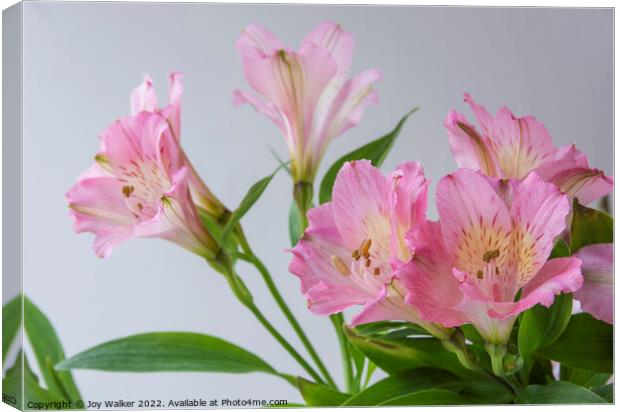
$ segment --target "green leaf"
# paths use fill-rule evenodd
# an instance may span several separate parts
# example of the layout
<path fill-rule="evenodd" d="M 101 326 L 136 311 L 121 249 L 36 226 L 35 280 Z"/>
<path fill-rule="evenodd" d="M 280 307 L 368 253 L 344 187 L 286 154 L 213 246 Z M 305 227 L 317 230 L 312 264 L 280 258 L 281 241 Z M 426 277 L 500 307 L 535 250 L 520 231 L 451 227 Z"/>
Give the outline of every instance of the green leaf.
<path fill-rule="evenodd" d="M 571 404 L 586 403 L 590 404 L 595 403 L 606 403 L 605 399 L 591 391 L 583 387 L 566 382 L 557 381 L 546 385 L 530 385 L 520 392 L 517 398 L 517 403 L 522 404 Z"/>
<path fill-rule="evenodd" d="M 360 350 L 379 367 L 388 373 L 393 374 L 407 370 L 426 367 L 442 369 L 461 377 L 473 378 L 480 375 L 464 368 L 453 353 L 447 351 L 439 341 L 433 338 L 399 338 L 393 339 L 364 337 L 358 335 L 354 329 L 346 327 L 345 334 L 351 343 Z"/>
<path fill-rule="evenodd" d="M 2 361 L 4 366 L 6 355 L 11 345 L 17 334 L 22 318 L 22 295 L 20 294 L 5 304 L 2 309 Z"/>
<path fill-rule="evenodd" d="M 562 335 L 552 344 L 544 348 L 539 349 L 537 353 L 548 359 L 557 361 L 568 367 L 606 373 L 613 373 L 613 326 L 596 319 L 586 313 L 581 313 L 573 316 Z"/>
<path fill-rule="evenodd" d="M 613 218 L 604 212 L 586 207 L 578 203 L 576 198 L 573 203 L 573 213 L 570 238 L 570 248 L 573 253 L 582 247 L 593 244 L 606 243 L 613 243 Z"/>
<path fill-rule="evenodd" d="M 419 405 L 459 405 L 470 404 L 469 400 L 465 398 L 457 393 L 443 389 L 428 389 L 426 390 L 418 391 L 389 400 L 380 404 L 380 406 L 396 406 Z"/>
<path fill-rule="evenodd" d="M 572 305 L 572 294 L 562 294 L 557 296 L 553 304 L 548 308 L 541 305 L 537 305 L 526 311 L 521 318 L 518 334 L 518 343 L 521 356 L 526 360 L 537 350 L 555 342 L 565 329 L 571 317 Z"/>
<path fill-rule="evenodd" d="M 342 393 L 324 385 L 318 384 L 299 377 L 298 380 L 298 386 L 301 394 L 308 406 L 339 406 L 351 396 L 347 394 Z"/>
<path fill-rule="evenodd" d="M 4 378 L 2 381 L 3 401 L 13 406 L 21 409 L 27 402 L 60 403 L 65 399 L 40 386 L 38 378 L 31 369 L 26 357 L 20 352 L 14 365 L 8 369 Z M 22 381 L 26 400 L 22 405 Z M 22 380 L 22 362 L 23 362 L 24 379 Z"/>
<path fill-rule="evenodd" d="M 321 205 L 331 200 L 333 186 L 337 175 L 343 164 L 349 161 L 365 159 L 370 160 L 375 167 L 380 167 L 392 147 L 404 124 L 410 115 L 416 112 L 419 108 L 415 107 L 400 120 L 395 128 L 389 133 L 380 138 L 373 141 L 343 156 L 334 163 L 328 170 L 322 180 L 319 193 L 319 201 Z"/>
<path fill-rule="evenodd" d="M 237 244 L 238 244 L 236 236 L 230 236 L 226 239 L 222 239 L 222 233 L 224 228 L 221 221 L 219 221 L 205 210 L 197 206 L 197 211 L 202 225 L 213 238 L 217 243 L 219 245 L 223 245 L 224 248 L 228 250 L 236 250 Z M 226 242 L 224 245 L 224 240 Z"/>
<path fill-rule="evenodd" d="M 421 368 L 392 375 L 372 385 L 348 399 L 341 406 L 374 406 L 391 399 L 399 397 L 419 390 L 428 389 L 456 380 L 455 376 L 443 370 L 426 368 Z"/>
<path fill-rule="evenodd" d="M 587 388 L 591 388 L 605 384 L 609 380 L 612 375 L 607 373 L 601 373 L 587 370 L 571 368 L 561 365 L 560 376 L 561 380 L 570 382 Z"/>
<path fill-rule="evenodd" d="M 597 386 L 591 389 L 592 391 L 604 399 L 609 403 L 613 403 L 614 387 L 614 383 L 609 384 Z"/>
<path fill-rule="evenodd" d="M 567 257 L 571 255 L 570 249 L 568 245 L 563 239 L 559 239 L 554 246 L 550 255 L 549 258 L 550 259 L 562 257 Z"/>
<path fill-rule="evenodd" d="M 226 242 L 227 239 L 233 231 L 240 220 L 245 215 L 261 196 L 273 178 L 282 167 L 286 165 L 280 165 L 273 173 L 261 179 L 252 185 L 244 197 L 235 211 L 231 215 L 222 232 L 221 237 L 222 242 Z"/>
<path fill-rule="evenodd" d="M 52 366 L 65 359 L 65 354 L 61 343 L 49 319 L 26 297 L 24 297 L 24 327 L 34 352 L 45 383 L 49 391 L 70 401 L 81 399 L 80 393 L 71 373 L 67 371 L 59 372 L 54 371 Z"/>
<path fill-rule="evenodd" d="M 294 247 L 298 242 L 301 237 L 302 233 L 301 224 L 301 218 L 299 209 L 294 201 L 293 201 L 290 208 L 289 215 L 289 234 L 291 245 Z"/>
<path fill-rule="evenodd" d="M 80 353 L 56 365 L 56 369 L 60 370 L 79 369 L 91 369 L 109 371 L 134 372 L 148 372 L 181 371 L 238 373 L 261 372 L 278 375 L 272 367 L 257 356 L 233 344 L 216 337 L 196 333 L 182 332 L 156 332 L 135 335 L 107 342 Z"/>

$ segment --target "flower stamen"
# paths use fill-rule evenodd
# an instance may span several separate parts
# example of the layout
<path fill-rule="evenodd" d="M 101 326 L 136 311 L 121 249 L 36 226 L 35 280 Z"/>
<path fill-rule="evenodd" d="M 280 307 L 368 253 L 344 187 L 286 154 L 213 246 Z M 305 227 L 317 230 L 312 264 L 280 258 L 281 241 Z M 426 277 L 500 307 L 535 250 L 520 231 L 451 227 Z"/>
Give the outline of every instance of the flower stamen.
<path fill-rule="evenodd" d="M 342 259 L 336 255 L 332 255 L 331 258 L 332 264 L 342 275 L 347 276 L 351 274 L 349 269 Z"/>

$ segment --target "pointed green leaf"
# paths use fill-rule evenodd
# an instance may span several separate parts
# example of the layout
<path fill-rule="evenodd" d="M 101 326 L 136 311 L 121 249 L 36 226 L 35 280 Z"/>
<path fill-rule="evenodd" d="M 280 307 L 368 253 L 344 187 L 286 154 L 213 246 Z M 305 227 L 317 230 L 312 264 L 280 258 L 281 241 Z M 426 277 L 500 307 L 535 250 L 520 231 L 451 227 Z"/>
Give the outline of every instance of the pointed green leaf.
<path fill-rule="evenodd" d="M 519 350 L 523 358 L 527 359 L 538 349 L 552 344 L 562 333 L 568 324 L 571 317 L 572 305 L 572 294 L 561 294 L 556 297 L 554 303 L 548 308 L 541 305 L 537 305 L 526 311 L 521 318 L 518 334 L 518 340 Z"/>
<path fill-rule="evenodd" d="M 523 404 L 576 404 L 585 403 L 589 404 L 598 403 L 606 403 L 605 399 L 591 391 L 583 387 L 566 382 L 557 381 L 546 385 L 531 385 L 522 390 L 519 394 L 516 403 Z"/>
<path fill-rule="evenodd" d="M 14 365 L 8 369 L 2 382 L 3 397 L 3 401 L 15 407 L 22 409 L 24 405 L 22 403 L 22 381 L 26 400 L 25 405 L 29 402 L 42 402 L 48 404 L 52 403 L 59 405 L 64 399 L 56 394 L 40 386 L 38 378 L 31 369 L 26 357 L 20 352 Z M 24 374 L 22 379 L 22 361 Z M 60 405 L 57 409 L 61 409 Z"/>
<path fill-rule="evenodd" d="M 573 214 L 571 228 L 570 250 L 574 253 L 582 247 L 593 244 L 604 243 L 613 243 L 613 218 L 604 212 L 586 207 L 578 203 L 576 198 L 573 203 Z"/>
<path fill-rule="evenodd" d="M 6 355 L 12 343 L 16 336 L 20 326 L 22 318 L 22 303 L 21 294 L 20 294 L 5 304 L 2 309 L 2 361 L 4 366 Z"/>
<path fill-rule="evenodd" d="M 52 324 L 36 305 L 35 305 L 26 297 L 24 297 L 24 327 L 34 352 L 45 383 L 49 391 L 59 396 L 64 394 L 68 395 L 67 400 L 74 401 L 82 398 L 71 373 L 67 371 L 57 373 L 49 366 L 65 360 L 65 355 L 64 350 Z"/>
<path fill-rule="evenodd" d="M 299 377 L 298 380 L 298 386 L 301 394 L 308 406 L 339 406 L 350 397 L 350 395 L 342 393 L 324 385 L 318 384 Z"/>
<path fill-rule="evenodd" d="M 560 379 L 581 386 L 588 388 L 591 388 L 605 384 L 609 380 L 612 375 L 608 373 L 602 373 L 580 369 L 570 368 L 562 364 L 560 371 Z"/>
<path fill-rule="evenodd" d="M 611 383 L 609 384 L 597 386 L 591 389 L 592 391 L 604 399 L 609 403 L 613 403 L 614 391 L 614 385 L 615 384 Z"/>
<path fill-rule="evenodd" d="M 605 322 L 595 319 L 587 313 L 581 313 L 572 316 L 562 335 L 552 344 L 536 351 L 542 356 L 548 359 L 557 361 L 568 367 L 606 373 L 613 373 L 613 327 Z"/>
<path fill-rule="evenodd" d="M 271 181 L 277 173 L 285 165 L 280 165 L 273 173 L 261 179 L 252 185 L 240 203 L 236 210 L 232 213 L 221 234 L 221 241 L 225 243 L 227 239 L 234 230 L 241 218 L 245 215 L 261 196 Z"/>
<path fill-rule="evenodd" d="M 341 406 L 375 406 L 387 401 L 419 390 L 428 389 L 444 384 L 455 381 L 457 378 L 453 375 L 443 370 L 426 368 L 420 368 L 414 370 L 398 373 L 390 376 L 374 384 L 353 396 L 344 402 Z"/>
<path fill-rule="evenodd" d="M 345 333 L 350 342 L 354 345 L 379 367 L 388 373 L 392 374 L 418 368 L 426 367 L 442 369 L 461 377 L 473 378 L 480 375 L 464 368 L 453 353 L 447 351 L 439 341 L 433 338 L 397 338 L 393 339 L 364 337 L 357 334 L 354 328 L 345 327 Z"/>
<path fill-rule="evenodd" d="M 319 193 L 319 201 L 321 205 L 331 200 L 333 186 L 337 175 L 343 164 L 349 161 L 365 159 L 370 160 L 375 167 L 380 167 L 392 147 L 404 124 L 410 115 L 416 112 L 420 108 L 414 108 L 402 118 L 391 132 L 345 155 L 336 161 L 328 170 L 322 180 Z"/>
<path fill-rule="evenodd" d="M 457 393 L 443 389 L 427 389 L 401 396 L 387 401 L 380 404 L 380 406 L 397 406 L 420 405 L 465 405 L 470 403 L 470 401 Z"/>
<path fill-rule="evenodd" d="M 261 372 L 278 375 L 272 367 L 256 355 L 238 346 L 216 337 L 196 333 L 182 332 L 157 332 L 135 335 L 107 342 L 80 353 L 56 365 L 56 370 L 85 369 L 130 372 L 148 372 L 181 371 L 238 373 Z"/>

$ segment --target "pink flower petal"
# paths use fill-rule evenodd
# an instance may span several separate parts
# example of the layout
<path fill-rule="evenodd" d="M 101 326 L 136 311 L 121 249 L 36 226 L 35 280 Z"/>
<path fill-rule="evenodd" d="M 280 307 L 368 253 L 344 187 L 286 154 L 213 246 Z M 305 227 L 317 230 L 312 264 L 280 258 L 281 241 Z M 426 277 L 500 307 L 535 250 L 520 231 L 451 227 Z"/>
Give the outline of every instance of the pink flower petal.
<path fill-rule="evenodd" d="M 552 158 L 557 150 L 553 144 L 551 137 L 544 125 L 531 116 L 517 117 L 506 107 L 502 107 L 496 115 L 491 133 L 491 141 L 494 146 L 497 162 L 502 173 L 500 177 L 522 179 L 537 167 Z"/>
<path fill-rule="evenodd" d="M 343 165 L 336 178 L 333 189 L 332 196 L 334 219 L 342 238 L 342 243 L 347 250 L 352 251 L 358 248 L 364 240 L 370 238 L 372 242 L 372 249 L 382 262 L 389 261 L 391 247 L 389 191 L 388 181 L 382 173 L 366 160 L 348 162 Z"/>
<path fill-rule="evenodd" d="M 474 126 L 467 122 L 464 116 L 456 111 L 452 110 L 448 114 L 444 122 L 444 126 L 448 132 L 450 147 L 458 166 L 474 170 L 479 170 L 489 176 L 497 176 L 498 173 L 495 158 L 488 137 L 479 133 Z"/>
<path fill-rule="evenodd" d="M 302 44 L 302 48 L 308 43 L 323 47 L 331 54 L 338 67 L 338 74 L 347 74 L 351 65 L 354 47 L 354 38 L 352 34 L 345 31 L 337 24 L 333 22 L 323 22 L 312 31 L 304 40 Z"/>
<path fill-rule="evenodd" d="M 489 136 L 491 135 L 492 128 L 493 122 L 493 118 L 484 106 L 477 104 L 473 99 L 469 93 L 464 93 L 464 101 L 469 105 L 473 112 L 475 116 L 477 121 L 481 128 L 484 135 Z"/>
<path fill-rule="evenodd" d="M 145 74 L 144 79 L 140 86 L 139 86 L 132 91 L 130 99 L 131 114 L 135 115 L 143 111 L 147 111 L 151 112 L 156 110 L 158 107 L 157 97 L 153 87 L 153 82 L 149 75 Z"/>
<path fill-rule="evenodd" d="M 582 260 L 572 257 L 567 258 L 558 258 L 547 261 L 536 275 L 523 289 L 521 298 L 516 302 L 502 302 L 494 304 L 489 311 L 489 316 L 500 319 L 507 319 L 513 317 L 526 310 L 538 304 L 548 307 L 553 303 L 556 295 L 563 293 L 575 292 L 582 286 L 583 280 L 580 267 Z"/>
<path fill-rule="evenodd" d="M 376 298 L 367 302 L 360 313 L 353 317 L 351 321 L 351 326 L 367 323 L 390 320 L 400 320 L 414 323 L 418 323 L 420 319 L 418 312 L 411 305 L 407 304 L 401 295 L 394 289 L 399 287 L 390 284 L 384 287 Z"/>
<path fill-rule="evenodd" d="M 251 59 L 257 57 L 265 57 L 271 55 L 273 52 L 284 48 L 284 47 L 278 38 L 271 32 L 262 26 L 257 24 L 252 24 L 243 30 L 243 31 L 236 44 L 237 49 L 244 59 Z"/>
<path fill-rule="evenodd" d="M 427 209 L 427 194 L 430 181 L 425 178 L 424 171 L 421 165 L 417 162 L 407 162 L 398 166 L 396 170 L 390 174 L 392 189 L 392 193 L 390 201 L 392 210 L 391 213 L 391 242 L 392 254 L 397 257 L 403 262 L 408 261 L 411 255 L 411 250 L 406 241 L 406 236 L 410 229 L 418 226 L 425 221 L 425 217 Z"/>
<path fill-rule="evenodd" d="M 547 260 L 553 247 L 555 237 L 562 233 L 566 226 L 566 217 L 569 213 L 570 207 L 567 197 L 560 192 L 553 184 L 546 182 L 533 172 L 516 186 L 511 211 L 513 222 L 513 241 L 511 249 L 512 256 L 510 260 L 516 264 L 515 271 L 518 275 L 518 286 L 521 287 L 527 284 L 536 274 Z"/>
<path fill-rule="evenodd" d="M 464 271 L 475 274 L 487 265 L 484 256 L 488 253 L 496 252 L 500 253 L 507 249 L 510 241 L 511 222 L 509 212 L 503 200 L 494 190 L 490 183 L 481 175 L 467 169 L 461 169 L 441 179 L 437 187 L 436 202 L 442 225 L 442 230 L 447 249 L 453 251 L 455 258 L 455 266 Z M 502 256 L 496 256 L 501 260 Z"/>
<path fill-rule="evenodd" d="M 409 262 L 399 268 L 396 273 L 396 277 L 401 280 L 407 292 L 406 302 L 416 308 L 420 317 L 424 320 L 438 323 L 446 327 L 458 326 L 467 322 L 466 315 L 457 307 L 463 301 L 463 294 L 459 288 L 458 283 L 451 272 L 451 262 L 452 258 L 445 247 L 439 222 L 427 222 L 416 232 L 410 232 L 409 241 L 415 249 L 415 255 Z"/>
<path fill-rule="evenodd" d="M 596 244 L 583 247 L 573 255 L 583 261 L 581 268 L 584 279 L 582 288 L 578 290 L 574 293 L 574 298 L 580 301 L 582 309 L 596 318 L 613 325 L 613 299 L 614 295 L 613 252 L 613 244 Z"/>
<path fill-rule="evenodd" d="M 349 284 L 349 280 L 335 268 L 332 262 L 332 256 L 336 256 L 348 265 L 352 259 L 350 251 L 342 246 L 342 240 L 334 219 L 332 203 L 328 203 L 312 209 L 308 213 L 309 225 L 300 241 L 292 250 L 293 258 L 289 266 L 289 271 L 299 277 L 301 281 L 302 293 L 306 294 L 312 288 L 321 282 L 327 284 L 319 290 L 325 290 L 329 284 L 333 284 L 345 286 Z"/>

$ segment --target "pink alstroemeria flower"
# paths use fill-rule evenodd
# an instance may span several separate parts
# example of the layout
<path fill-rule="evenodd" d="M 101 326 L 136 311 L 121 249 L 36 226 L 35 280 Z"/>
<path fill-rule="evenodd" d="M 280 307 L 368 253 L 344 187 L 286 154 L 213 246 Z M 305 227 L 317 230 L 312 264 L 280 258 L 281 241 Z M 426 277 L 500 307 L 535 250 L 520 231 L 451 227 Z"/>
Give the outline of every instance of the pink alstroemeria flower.
<path fill-rule="evenodd" d="M 159 113 L 165 118 L 169 124 L 170 131 L 176 141 L 180 143 L 181 129 L 181 99 L 183 91 L 182 81 L 182 74 L 178 72 L 174 72 L 169 75 L 169 103 L 163 109 L 159 107 L 156 93 L 153 86 L 153 82 L 149 75 L 145 74 L 142 84 L 133 90 L 130 97 L 130 106 L 132 115 L 136 115 L 143 111 Z M 188 181 L 194 203 L 216 218 L 217 219 L 223 216 L 228 211 L 218 198 L 211 192 L 201 179 L 183 150 L 180 146 L 180 151 L 184 162 L 189 171 L 189 176 Z"/>
<path fill-rule="evenodd" d="M 352 325 L 383 320 L 402 320 L 416 322 L 420 320 L 415 309 L 404 302 L 405 292 L 394 274 L 396 268 L 410 259 L 412 254 L 404 239 L 410 229 L 423 220 L 426 211 L 428 183 L 419 164 L 415 162 L 404 163 L 386 177 L 367 160 L 346 163 L 339 172 L 334 185 L 332 201 L 312 209 L 308 213 L 309 225 L 302 238 L 292 251 L 293 257 L 288 270 L 300 278 L 302 291 L 308 300 L 308 307 L 314 313 L 320 315 L 330 315 L 355 305 L 363 305 L 362 311 L 353 318 Z"/>
<path fill-rule="evenodd" d="M 234 91 L 234 104 L 249 103 L 258 111 L 271 119 L 284 135 L 290 153 L 292 174 L 295 182 L 312 182 L 327 147 L 332 140 L 360 122 L 365 106 L 378 102 L 378 96 L 371 86 L 382 77 L 378 70 L 367 70 L 348 80 L 354 45 L 354 38 L 351 34 L 342 30 L 339 25 L 331 22 L 323 22 L 305 38 L 299 51 L 295 52 L 285 47 L 273 33 L 256 24 L 248 26 L 242 33 L 236 45 L 242 59 L 245 78 L 258 95 L 242 91 Z"/>
<path fill-rule="evenodd" d="M 535 170 L 539 176 L 555 185 L 572 198 L 576 197 L 584 205 L 610 193 L 613 188 L 613 178 L 606 176 L 603 171 L 589 167 L 587 156 L 581 152 L 573 145 L 560 148 L 554 146 L 550 135 L 545 126 L 532 116 L 517 117 L 506 107 L 501 107 L 493 118 L 484 106 L 475 103 L 469 94 L 464 94 L 464 100 L 470 105 L 480 127 L 480 131 L 469 123 L 463 115 L 453 110 L 449 112 L 444 124 L 449 133 L 449 144 L 459 167 L 478 170 L 489 176 L 507 179 L 522 179 Z"/>
<path fill-rule="evenodd" d="M 160 237 L 171 241 L 208 259 L 214 258 L 219 246 L 203 228 L 197 214 L 190 191 L 192 170 L 188 167 L 174 131 L 175 117 L 166 116 L 164 111 L 155 110 L 154 95 L 150 95 L 146 86 L 144 94 L 133 92 L 132 104 L 135 114 L 116 121 L 100 135 L 100 151 L 95 157 L 96 163 L 79 178 L 77 183 L 67 192 L 66 196 L 76 233 L 89 232 L 95 233 L 94 250 L 99 257 L 107 257 L 115 247 L 132 237 Z M 149 108 L 154 111 L 136 110 L 137 106 Z M 145 98 L 138 103 L 140 96 Z"/>
<path fill-rule="evenodd" d="M 613 325 L 613 295 L 614 291 L 613 280 L 613 244 L 609 244 L 596 244 L 585 246 L 579 249 L 574 255 L 582 260 L 583 262 L 581 267 L 584 279 L 583 287 L 574 293 L 574 298 L 581 303 L 581 307 L 584 311 L 589 313 L 594 317 Z"/>
<path fill-rule="evenodd" d="M 427 222 L 407 238 L 416 255 L 396 273 L 408 290 L 407 301 L 417 309 L 422 319 L 450 327 L 472 323 L 489 343 L 502 345 L 507 343 L 516 315 L 537 304 L 551 305 L 556 294 L 576 291 L 581 287 L 583 279 L 580 271 L 581 259 L 574 257 L 558 258 L 547 261 L 553 246 L 554 238 L 563 231 L 569 208 L 569 201 L 555 186 L 542 180 L 534 171 L 521 181 L 504 181 L 487 177 L 468 169 L 462 169 L 441 179 L 437 187 L 436 202 L 441 222 Z M 514 300 L 520 290 L 520 298 Z"/>

